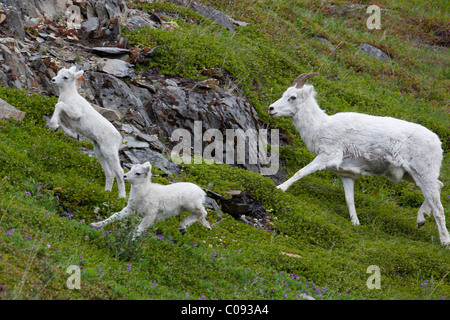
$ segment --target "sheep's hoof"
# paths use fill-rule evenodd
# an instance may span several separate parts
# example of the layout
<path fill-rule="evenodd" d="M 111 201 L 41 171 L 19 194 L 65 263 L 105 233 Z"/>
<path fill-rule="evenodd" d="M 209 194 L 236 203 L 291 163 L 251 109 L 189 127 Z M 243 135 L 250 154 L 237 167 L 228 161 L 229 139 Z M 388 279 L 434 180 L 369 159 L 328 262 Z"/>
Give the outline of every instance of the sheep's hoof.
<path fill-rule="evenodd" d="M 419 230 L 425 223 L 425 221 L 421 222 L 419 222 L 418 221 L 417 226 Z"/>
<path fill-rule="evenodd" d="M 101 228 L 97 226 L 93 223 L 92 222 L 89 226 L 92 228 L 97 229 L 97 230 Z"/>
<path fill-rule="evenodd" d="M 186 232 L 186 228 L 181 228 L 179 229 L 181 234 L 184 235 Z"/>

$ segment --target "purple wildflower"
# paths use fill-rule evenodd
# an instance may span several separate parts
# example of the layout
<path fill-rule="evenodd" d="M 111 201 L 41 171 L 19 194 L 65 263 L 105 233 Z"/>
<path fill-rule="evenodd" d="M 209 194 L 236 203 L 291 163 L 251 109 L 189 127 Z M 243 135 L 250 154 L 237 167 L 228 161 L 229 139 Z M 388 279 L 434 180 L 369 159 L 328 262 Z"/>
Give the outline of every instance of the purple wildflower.
<path fill-rule="evenodd" d="M 132 263 L 128 264 L 126 269 L 128 272 L 131 268 L 131 264 Z"/>
<path fill-rule="evenodd" d="M 14 234 L 13 233 L 14 229 L 10 229 L 6 234 L 6 235 L 13 236 Z"/>

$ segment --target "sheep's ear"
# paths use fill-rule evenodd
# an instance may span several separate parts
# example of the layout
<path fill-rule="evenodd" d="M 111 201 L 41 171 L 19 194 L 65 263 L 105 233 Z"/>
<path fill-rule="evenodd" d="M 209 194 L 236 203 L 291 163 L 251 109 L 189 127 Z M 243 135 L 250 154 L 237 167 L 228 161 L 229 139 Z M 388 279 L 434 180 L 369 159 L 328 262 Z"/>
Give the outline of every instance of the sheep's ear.
<path fill-rule="evenodd" d="M 148 161 L 143 164 L 144 168 L 144 171 L 147 176 L 150 172 L 151 174 L 151 170 L 152 166 L 151 165 Z"/>
<path fill-rule="evenodd" d="M 69 71 L 74 72 L 76 72 L 76 66 L 72 66 L 69 70 Z"/>
<path fill-rule="evenodd" d="M 304 97 L 306 98 L 312 95 L 314 88 L 312 85 L 310 86 L 304 87 Z"/>
<path fill-rule="evenodd" d="M 85 71 L 81 70 L 75 73 L 74 74 L 75 79 L 78 79 L 82 77 L 84 73 L 84 72 Z"/>

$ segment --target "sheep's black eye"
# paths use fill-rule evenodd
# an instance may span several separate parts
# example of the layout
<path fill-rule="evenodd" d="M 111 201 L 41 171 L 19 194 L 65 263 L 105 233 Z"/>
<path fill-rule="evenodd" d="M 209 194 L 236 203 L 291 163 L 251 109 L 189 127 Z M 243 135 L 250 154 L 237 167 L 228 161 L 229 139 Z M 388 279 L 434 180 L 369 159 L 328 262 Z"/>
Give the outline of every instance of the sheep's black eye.
<path fill-rule="evenodd" d="M 62 78 L 66 80 L 69 78 L 65 76 Z"/>
<path fill-rule="evenodd" d="M 291 95 L 290 100 L 295 100 L 296 98 L 296 96 L 292 96 Z"/>
<path fill-rule="evenodd" d="M 138 176 L 142 174 L 138 172 L 136 172 L 135 175 L 139 175 Z"/>

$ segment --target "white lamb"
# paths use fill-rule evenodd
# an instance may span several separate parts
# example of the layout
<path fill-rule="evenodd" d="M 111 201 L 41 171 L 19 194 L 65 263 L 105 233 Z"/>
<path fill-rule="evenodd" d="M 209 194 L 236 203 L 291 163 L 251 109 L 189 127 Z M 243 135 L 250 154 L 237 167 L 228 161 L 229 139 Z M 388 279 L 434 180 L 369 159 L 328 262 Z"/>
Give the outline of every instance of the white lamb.
<path fill-rule="evenodd" d="M 106 181 L 105 190 L 111 191 L 115 177 L 118 184 L 119 198 L 126 197 L 126 192 L 123 177 L 124 172 L 120 164 L 118 151 L 123 139 L 121 135 L 114 126 L 92 107 L 92 105 L 77 92 L 77 79 L 83 76 L 83 71 L 76 71 L 76 67 L 74 66 L 69 69 L 60 69 L 56 77 L 52 78 L 52 82 L 59 87 L 59 99 L 49 125 L 52 129 L 57 130 L 60 126 L 66 133 L 69 128 L 81 134 L 93 142 L 95 155 L 99 160 L 106 177 Z"/>
<path fill-rule="evenodd" d="M 443 154 L 438 136 L 426 128 L 420 125 L 389 117 L 381 117 L 349 112 L 339 113 L 329 116 L 321 109 L 315 99 L 315 92 L 313 86 L 306 84 L 307 79 L 319 73 L 301 74 L 285 92 L 280 99 L 269 106 L 269 114 L 273 117 L 279 117 L 283 116 L 291 118 L 300 134 L 308 149 L 318 156 L 312 162 L 300 170 L 277 188 L 286 191 L 293 183 L 311 173 L 324 169 L 337 173 L 341 176 L 351 220 L 354 225 L 359 225 L 354 203 L 354 180 L 362 175 L 368 175 L 385 176 L 396 183 L 403 179 L 413 182 L 420 188 L 425 198 L 424 202 L 418 211 L 417 222 L 419 229 L 425 222 L 425 217 L 429 215 L 432 209 L 438 229 L 441 243 L 445 245 L 450 245 L 450 237 L 445 222 L 444 210 L 440 200 L 440 190 L 444 184 L 438 180 Z"/>
<path fill-rule="evenodd" d="M 139 225 L 134 235 L 135 237 L 141 235 L 145 229 L 153 225 L 155 221 L 167 219 L 178 215 L 184 211 L 193 213 L 182 221 L 179 228 L 181 233 L 184 234 L 188 226 L 197 221 L 210 230 L 211 228 L 206 218 L 207 212 L 203 205 L 207 194 L 199 187 L 192 183 L 184 182 L 180 182 L 168 185 L 162 185 L 151 182 L 151 164 L 147 162 L 143 164 L 134 165 L 128 173 L 124 175 L 124 180 L 131 183 L 131 188 L 127 206 L 119 212 L 115 213 L 107 219 L 96 223 L 92 223 L 90 227 L 100 228 L 116 220 L 120 220 L 133 214 L 143 217 L 142 221 Z"/>

